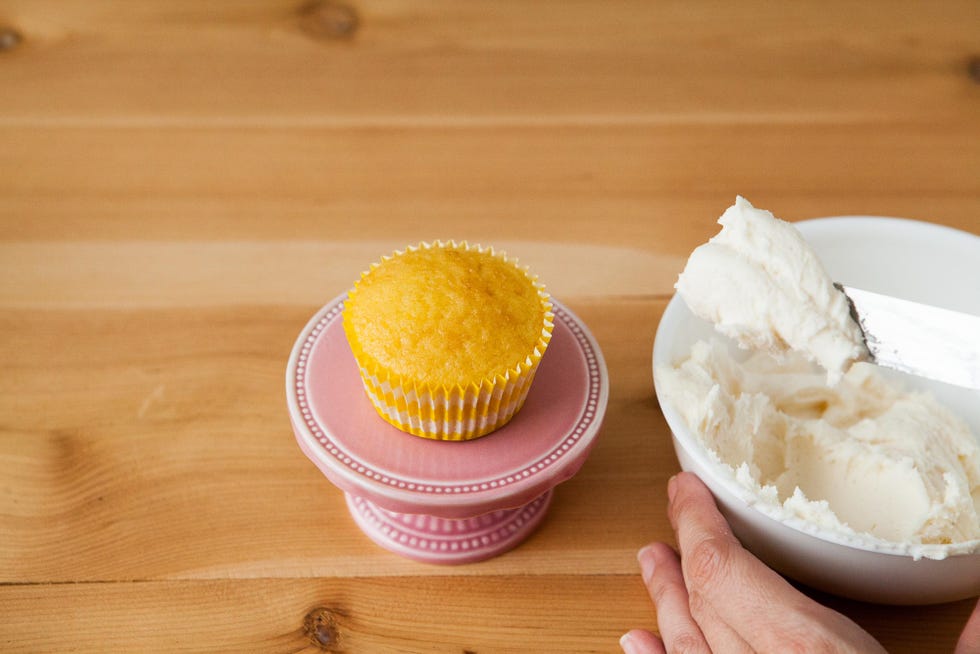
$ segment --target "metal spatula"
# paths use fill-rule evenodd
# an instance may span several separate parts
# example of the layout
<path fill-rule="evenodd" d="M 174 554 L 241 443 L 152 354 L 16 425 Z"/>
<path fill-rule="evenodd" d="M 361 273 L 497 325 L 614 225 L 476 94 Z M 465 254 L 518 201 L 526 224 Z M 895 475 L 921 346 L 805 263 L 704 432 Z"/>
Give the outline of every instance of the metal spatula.
<path fill-rule="evenodd" d="M 980 390 L 980 317 L 835 284 L 849 298 L 852 316 L 862 329 L 873 362 L 882 366 L 963 387 Z"/>

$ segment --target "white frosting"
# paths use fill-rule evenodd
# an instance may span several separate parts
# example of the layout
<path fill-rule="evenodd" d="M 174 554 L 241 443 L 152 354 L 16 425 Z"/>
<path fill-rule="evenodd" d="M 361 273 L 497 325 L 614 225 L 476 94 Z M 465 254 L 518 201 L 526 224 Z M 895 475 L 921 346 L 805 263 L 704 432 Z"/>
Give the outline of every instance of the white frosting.
<path fill-rule="evenodd" d="M 774 217 L 770 212 L 756 209 L 744 198 L 738 197 L 735 204 L 720 216 L 721 232 L 693 251 L 675 287 L 694 314 L 714 323 L 717 330 L 733 339 L 743 348 L 765 350 L 778 356 L 792 350 L 801 352 L 827 370 L 829 382 L 836 382 L 853 362 L 868 358 L 861 329 L 852 318 L 846 296 L 837 289 L 812 250 L 793 226 Z"/>
<path fill-rule="evenodd" d="M 886 380 L 873 365 L 860 362 L 868 356 L 859 327 L 851 318 L 846 297 L 837 290 L 815 254 L 795 228 L 740 198 L 719 219 L 723 231 L 693 252 L 675 287 L 690 308 L 744 348 L 759 350 L 740 363 L 720 341 L 696 343 L 688 360 L 655 369 L 658 392 L 700 439 L 711 457 L 770 516 L 832 532 L 843 540 L 933 558 L 980 549 L 980 446 L 966 425 L 926 393 L 907 393 Z M 811 361 L 828 371 L 822 375 Z"/>
<path fill-rule="evenodd" d="M 697 342 L 689 358 L 674 367 L 658 367 L 655 372 L 659 391 L 724 468 L 741 484 L 781 519 L 798 519 L 842 535 L 846 540 L 909 545 L 914 555 L 942 558 L 951 552 L 945 544 L 962 543 L 975 550 L 980 534 L 980 447 L 967 426 L 927 394 L 904 392 L 883 378 L 871 363 L 855 363 L 836 386 L 828 386 L 825 377 L 799 355 L 791 354 L 779 360 L 758 352 L 742 363 L 734 360 L 725 344 Z"/>

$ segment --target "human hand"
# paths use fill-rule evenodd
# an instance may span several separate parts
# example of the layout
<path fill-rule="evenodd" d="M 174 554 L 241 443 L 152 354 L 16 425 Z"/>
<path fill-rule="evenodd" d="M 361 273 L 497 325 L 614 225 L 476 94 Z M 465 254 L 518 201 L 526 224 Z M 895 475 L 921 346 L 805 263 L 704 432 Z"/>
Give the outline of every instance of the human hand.
<path fill-rule="evenodd" d="M 643 548 L 638 555 L 642 576 L 656 608 L 660 637 L 646 630 L 632 630 L 619 641 L 626 654 L 779 652 L 885 652 L 883 648 L 870 634 L 841 614 L 821 605 L 804 595 L 742 547 L 719 512 L 707 487 L 693 473 L 680 473 L 668 483 L 668 515 L 676 534 L 680 555 L 664 543 L 654 543 Z"/>

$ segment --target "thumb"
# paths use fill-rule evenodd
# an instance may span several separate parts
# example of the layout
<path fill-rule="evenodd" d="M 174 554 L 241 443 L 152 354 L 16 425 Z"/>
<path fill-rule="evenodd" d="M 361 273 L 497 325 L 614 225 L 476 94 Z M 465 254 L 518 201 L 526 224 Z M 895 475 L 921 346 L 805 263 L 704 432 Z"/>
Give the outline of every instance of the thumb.
<path fill-rule="evenodd" d="M 980 600 L 979 599 L 960 637 L 955 650 L 955 654 L 980 654 Z"/>

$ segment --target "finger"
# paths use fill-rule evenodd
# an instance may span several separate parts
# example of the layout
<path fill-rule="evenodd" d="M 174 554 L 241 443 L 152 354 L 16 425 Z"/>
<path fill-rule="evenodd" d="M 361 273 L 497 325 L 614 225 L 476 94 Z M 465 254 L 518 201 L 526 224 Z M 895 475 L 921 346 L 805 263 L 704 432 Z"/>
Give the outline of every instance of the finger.
<path fill-rule="evenodd" d="M 676 639 L 669 636 L 677 630 L 673 624 L 664 625 L 666 617 L 680 615 L 688 616 L 700 631 L 709 650 L 737 654 L 742 651 L 750 654 L 753 650 L 709 605 L 692 610 L 698 603 L 700 596 L 690 594 L 684 583 L 684 576 L 677 553 L 666 545 L 655 543 L 649 553 L 641 550 L 638 557 L 645 577 L 649 577 L 648 587 L 657 609 L 657 620 L 665 641 L 672 645 Z M 688 651 L 679 646 L 676 651 Z M 648 573 L 646 568 L 652 568 Z"/>
<path fill-rule="evenodd" d="M 778 607 L 782 612 L 798 608 L 802 602 L 812 602 L 743 548 L 718 510 L 708 488 L 692 473 L 682 473 L 673 479 L 667 493 L 671 498 L 668 513 L 676 531 L 684 576 L 689 592 L 696 595 L 695 607 L 702 611 L 711 610 L 750 643 L 749 635 L 757 631 L 773 607 Z"/>
<path fill-rule="evenodd" d="M 658 628 L 667 652 L 678 652 L 710 654 L 710 649 L 699 627 L 691 615 L 688 600 L 689 600 L 677 554 L 668 545 L 661 543 L 653 543 L 640 550 L 637 556 L 645 584 L 656 608 Z"/>
<path fill-rule="evenodd" d="M 959 639 L 955 650 L 955 654 L 975 654 L 980 651 L 980 600 L 979 599 Z"/>
<path fill-rule="evenodd" d="M 815 602 L 801 593 L 741 546 L 717 508 L 709 489 L 692 473 L 680 473 L 668 487 L 669 504 L 668 513 L 675 528 L 681 553 L 682 569 L 689 593 L 694 597 L 695 619 L 703 611 L 709 620 L 708 610 L 726 623 L 756 650 L 779 651 L 787 645 L 784 639 L 800 635 L 800 630 L 815 642 L 836 642 L 838 636 L 846 635 L 848 642 L 859 644 L 858 651 L 882 651 L 880 646 L 870 635 L 844 616 Z M 776 621 L 782 629 L 772 629 Z"/>
<path fill-rule="evenodd" d="M 691 613 L 701 630 L 711 651 L 729 654 L 755 654 L 755 649 L 750 646 L 747 641 L 722 618 L 711 604 L 703 602 L 702 596 L 696 593 L 689 593 Z"/>
<path fill-rule="evenodd" d="M 620 645 L 623 650 L 624 654 L 666 654 L 666 650 L 662 641 L 656 635 L 649 631 L 636 629 L 626 633 L 620 640 Z"/>

